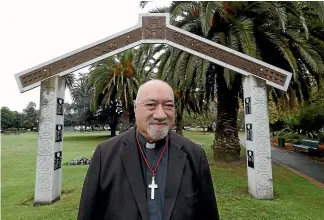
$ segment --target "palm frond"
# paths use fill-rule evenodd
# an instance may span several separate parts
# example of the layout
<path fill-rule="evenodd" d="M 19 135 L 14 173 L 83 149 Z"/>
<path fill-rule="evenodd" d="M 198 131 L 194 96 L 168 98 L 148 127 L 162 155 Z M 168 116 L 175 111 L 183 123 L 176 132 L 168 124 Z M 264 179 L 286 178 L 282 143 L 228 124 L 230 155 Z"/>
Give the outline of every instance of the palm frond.
<path fill-rule="evenodd" d="M 202 3 L 200 18 L 201 18 L 202 28 L 204 34 L 206 37 L 209 31 L 212 26 L 212 23 L 214 15 L 217 11 L 221 13 L 222 2 L 207 2 L 206 3 Z"/>
<path fill-rule="evenodd" d="M 309 1 L 308 4 L 311 8 L 317 15 L 320 21 L 323 22 L 324 22 L 324 5 L 322 1 Z"/>
<path fill-rule="evenodd" d="M 65 81 L 65 87 L 67 87 L 70 91 L 71 89 L 72 88 L 75 81 L 75 77 L 74 74 L 66 74 L 68 75 L 64 75 L 63 77 Z"/>
<path fill-rule="evenodd" d="M 244 17 L 242 17 L 237 21 L 235 23 L 235 27 L 237 31 L 239 41 L 243 51 L 246 54 L 253 57 L 256 57 L 256 42 L 254 37 L 253 24 L 252 20 L 248 18 Z"/>
<path fill-rule="evenodd" d="M 322 72 L 323 72 L 324 68 L 324 65 L 321 57 L 316 50 L 313 49 L 304 38 L 303 38 L 297 33 L 293 31 L 289 31 L 288 34 L 294 41 L 294 43 L 297 49 L 300 54 L 302 59 L 311 67 L 313 71 L 317 73 Z"/>
<path fill-rule="evenodd" d="M 297 80 L 298 75 L 297 74 L 297 62 L 295 57 L 293 53 L 287 45 L 288 45 L 288 40 L 282 37 L 278 36 L 271 32 L 266 31 L 266 32 L 263 33 L 269 38 L 267 39 L 271 41 L 272 45 L 273 43 L 279 49 L 284 56 L 284 57 L 288 62 L 292 71 L 293 71 L 294 75 L 294 79 Z"/>

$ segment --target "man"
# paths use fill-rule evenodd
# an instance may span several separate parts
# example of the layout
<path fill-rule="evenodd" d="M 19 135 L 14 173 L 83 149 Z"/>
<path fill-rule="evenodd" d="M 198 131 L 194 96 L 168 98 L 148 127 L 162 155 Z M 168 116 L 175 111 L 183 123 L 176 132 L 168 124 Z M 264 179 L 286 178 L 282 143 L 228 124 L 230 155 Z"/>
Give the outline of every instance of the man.
<path fill-rule="evenodd" d="M 157 80 L 152 80 L 140 86 L 134 105 L 134 109 L 136 120 L 136 127 L 104 142 L 99 144 L 95 151 L 86 176 L 82 192 L 78 216 L 78 220 L 99 220 L 103 219 L 112 220 L 183 220 L 195 219 L 212 220 L 219 219 L 218 210 L 210 172 L 207 159 L 203 149 L 189 140 L 171 131 L 175 118 L 174 93 L 172 89 L 167 83 Z"/>

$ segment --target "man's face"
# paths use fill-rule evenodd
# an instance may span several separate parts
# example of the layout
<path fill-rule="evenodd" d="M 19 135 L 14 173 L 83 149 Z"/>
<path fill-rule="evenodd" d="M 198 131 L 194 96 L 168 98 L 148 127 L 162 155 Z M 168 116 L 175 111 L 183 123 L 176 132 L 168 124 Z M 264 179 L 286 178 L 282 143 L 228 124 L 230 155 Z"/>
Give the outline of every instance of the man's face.
<path fill-rule="evenodd" d="M 156 141 L 162 139 L 167 135 L 168 131 L 172 128 L 174 123 L 175 115 L 174 97 L 172 89 L 168 85 L 161 83 L 154 83 L 145 86 L 142 90 L 138 102 L 134 104 L 135 108 L 136 125 L 143 136 L 149 140 L 147 141 Z"/>

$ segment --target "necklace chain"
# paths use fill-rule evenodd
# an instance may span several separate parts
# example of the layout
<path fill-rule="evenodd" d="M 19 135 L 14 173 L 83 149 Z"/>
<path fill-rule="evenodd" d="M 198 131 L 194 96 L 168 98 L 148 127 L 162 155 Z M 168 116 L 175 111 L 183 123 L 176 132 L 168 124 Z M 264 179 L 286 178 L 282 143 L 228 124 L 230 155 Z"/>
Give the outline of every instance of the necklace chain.
<path fill-rule="evenodd" d="M 146 157 L 144 153 L 141 145 L 138 138 L 138 131 L 136 134 L 136 139 L 142 155 L 147 166 L 152 173 L 153 177 L 155 176 L 155 173 L 158 168 L 159 164 L 166 149 L 168 142 L 168 136 L 166 137 L 166 141 L 164 147 L 157 163 L 154 169 L 154 170 L 151 168 Z"/>

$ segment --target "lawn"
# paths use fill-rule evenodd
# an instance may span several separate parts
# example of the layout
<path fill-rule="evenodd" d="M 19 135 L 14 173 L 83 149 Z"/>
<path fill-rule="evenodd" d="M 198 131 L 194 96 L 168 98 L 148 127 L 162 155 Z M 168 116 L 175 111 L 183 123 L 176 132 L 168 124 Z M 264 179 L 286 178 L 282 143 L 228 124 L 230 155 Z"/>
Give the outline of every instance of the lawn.
<path fill-rule="evenodd" d="M 202 144 L 206 151 L 209 158 L 221 219 L 283 219 L 287 220 L 292 219 L 323 219 L 324 211 L 324 190 L 312 184 L 305 179 L 286 169 L 276 164 L 273 165 L 273 172 L 275 199 L 264 201 L 253 199 L 247 192 L 247 175 L 245 159 L 243 149 L 241 161 L 229 164 L 212 161 L 212 150 L 209 148 L 213 138 L 212 134 L 191 131 L 184 134 L 197 143 Z M 33 207 L 34 183 L 35 179 L 37 144 L 37 134 L 32 134 L 10 135 L 1 136 L 2 156 L 1 188 L 2 192 L 1 198 L 2 218 L 8 220 L 30 219 L 34 220 L 53 219 L 76 219 L 80 194 L 87 166 L 69 166 L 63 165 L 63 192 L 61 200 L 49 206 L 45 206 Z M 63 164 L 79 156 L 87 154 L 93 150 L 99 142 L 107 138 L 105 133 L 95 132 L 97 133 L 65 133 L 63 155 Z"/>

